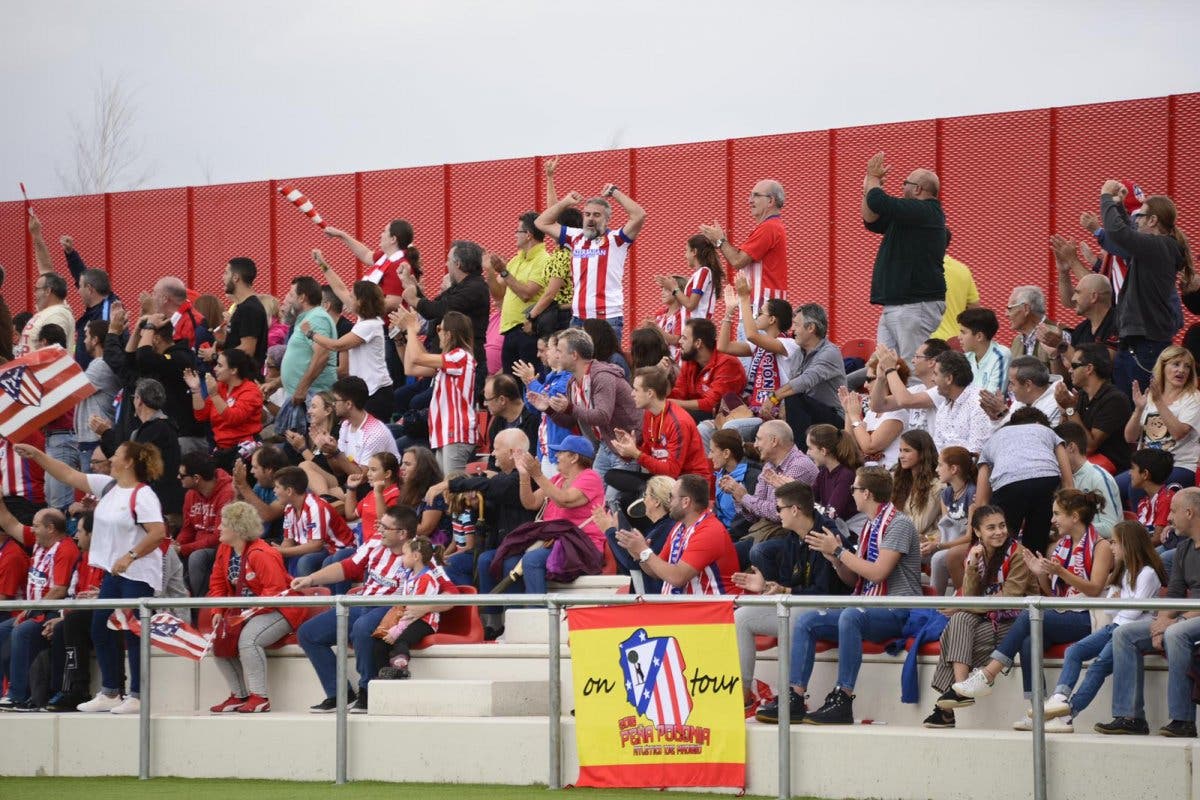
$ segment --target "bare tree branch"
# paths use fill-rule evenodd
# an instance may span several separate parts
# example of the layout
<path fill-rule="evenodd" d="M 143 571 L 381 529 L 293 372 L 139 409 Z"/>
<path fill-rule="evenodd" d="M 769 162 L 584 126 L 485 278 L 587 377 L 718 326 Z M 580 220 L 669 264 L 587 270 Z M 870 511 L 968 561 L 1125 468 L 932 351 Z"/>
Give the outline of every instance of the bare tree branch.
<path fill-rule="evenodd" d="M 59 168 L 59 177 L 65 189 L 72 194 L 88 194 L 135 189 L 148 183 L 154 169 L 142 163 L 141 142 L 135 138 L 137 111 L 131 94 L 119 80 L 109 80 L 102 74 L 94 95 L 91 120 L 86 124 L 73 114 L 71 120 L 73 139 L 71 165 L 68 169 Z"/>

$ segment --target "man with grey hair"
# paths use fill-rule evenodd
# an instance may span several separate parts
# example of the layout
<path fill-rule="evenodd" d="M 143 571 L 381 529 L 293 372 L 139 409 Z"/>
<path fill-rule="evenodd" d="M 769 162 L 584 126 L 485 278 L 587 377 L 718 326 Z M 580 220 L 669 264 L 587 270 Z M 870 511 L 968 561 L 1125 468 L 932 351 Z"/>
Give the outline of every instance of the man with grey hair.
<path fill-rule="evenodd" d="M 1012 360 L 1007 372 L 1008 391 L 1014 399 L 1011 408 L 1005 401 L 1004 395 L 1000 392 L 980 391 L 980 406 L 997 425 L 1005 424 L 1011 417 L 1012 413 L 1023 407 L 1032 406 L 1042 411 L 1049 419 L 1051 428 L 1057 426 L 1061 422 L 1062 412 L 1055 397 L 1055 391 L 1048 367 L 1033 355 L 1023 355 Z"/>
<path fill-rule="evenodd" d="M 578 326 L 586 319 L 605 319 L 613 329 L 619 342 L 622 338 L 625 300 L 623 277 L 628 252 L 644 225 L 647 212 L 613 183 L 605 184 L 600 196 L 585 200 L 579 192 L 573 191 L 541 213 L 534 222 L 537 228 L 571 250 L 574 293 L 572 304 L 573 326 Z M 563 211 L 582 202 L 583 228 L 567 228 L 556 221 Z M 607 198 L 615 199 L 627 214 L 626 224 L 615 232 L 608 228 L 612 211 Z"/>
<path fill-rule="evenodd" d="M 873 267 L 870 303 L 884 307 L 877 328 L 877 341 L 899 352 L 900 358 L 910 359 L 919 345 L 940 325 L 945 309 L 946 286 L 943 265 L 947 242 L 945 215 L 939 200 L 940 182 L 936 173 L 926 169 L 916 169 L 904 180 L 902 197 L 888 195 L 882 187 L 890 167 L 884 163 L 884 153 L 879 152 L 868 161 L 863 184 L 861 214 L 866 230 L 883 236 Z"/>
<path fill-rule="evenodd" d="M 766 402 L 777 406 L 783 400 L 786 418 L 798 442 L 805 443 L 808 428 L 813 424 L 828 423 L 840 428 L 843 424 L 843 413 L 838 390 L 846 387 L 846 374 L 840 349 L 828 340 L 828 317 L 824 307 L 815 303 L 808 303 L 797 308 L 795 314 L 794 337 L 800 348 L 793 358 L 792 379 L 771 395 Z"/>
<path fill-rule="evenodd" d="M 741 271 L 751 289 L 751 309 L 755 315 L 768 300 L 775 298 L 787 299 L 787 252 L 786 229 L 780 216 L 786 199 L 783 187 L 777 180 L 764 179 L 757 182 L 752 189 L 749 198 L 749 211 L 757 225 L 740 248 L 729 241 L 723 229 L 717 224 L 699 226 L 701 232 L 723 256 L 732 269 Z M 743 325 L 739 331 L 739 339 L 745 338 Z"/>
<path fill-rule="evenodd" d="M 179 515 L 176 526 L 181 518 L 184 491 L 178 476 L 181 457 L 179 429 L 174 420 L 164 412 L 167 402 L 167 393 L 162 383 L 154 378 L 143 378 L 137 381 L 133 396 L 134 421 L 128 436 L 130 440 L 154 445 L 159 449 L 163 462 L 163 474 L 149 484 L 161 502 L 163 513 Z M 115 449 L 121 441 L 111 441 Z M 111 436 L 111 429 L 104 437 Z"/>
<path fill-rule="evenodd" d="M 1193 685 L 1189 674 L 1195 642 L 1200 638 L 1200 615 L 1195 611 L 1164 610 L 1157 613 L 1152 620 L 1129 622 L 1116 628 L 1112 640 L 1113 672 L 1112 711 L 1114 718 L 1111 722 L 1097 724 L 1094 729 L 1101 734 L 1130 734 L 1145 735 L 1149 733 L 1143 701 L 1143 654 L 1156 650 L 1164 650 L 1168 668 L 1167 689 L 1167 710 L 1171 721 L 1159 730 L 1159 734 L 1166 737 L 1196 738 L 1196 706 L 1192 699 Z M 1166 598 L 1200 600 L 1200 488 L 1190 487 L 1177 492 L 1171 502 L 1170 521 L 1179 537 L 1166 591 Z"/>
<path fill-rule="evenodd" d="M 1030 354 L 1049 367 L 1053 358 L 1053 351 L 1042 344 L 1039 338 L 1039 330 L 1058 328 L 1057 324 L 1047 319 L 1046 299 L 1043 290 L 1036 285 L 1017 286 L 1011 291 L 1006 308 L 1009 323 L 1015 334 L 1011 348 L 1012 358 Z"/>

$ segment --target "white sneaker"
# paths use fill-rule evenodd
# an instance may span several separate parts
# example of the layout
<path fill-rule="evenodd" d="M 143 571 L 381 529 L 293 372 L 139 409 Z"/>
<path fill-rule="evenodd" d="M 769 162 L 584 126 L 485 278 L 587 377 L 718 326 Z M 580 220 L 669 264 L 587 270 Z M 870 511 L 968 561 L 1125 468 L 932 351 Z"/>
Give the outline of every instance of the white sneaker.
<path fill-rule="evenodd" d="M 1023 717 L 1012 724 L 1012 729 L 1018 731 L 1025 731 L 1027 732 L 1032 730 L 1032 719 L 1027 717 Z"/>
<path fill-rule="evenodd" d="M 122 699 L 119 697 L 110 697 L 100 692 L 93 699 L 77 705 L 77 711 L 94 713 L 99 712 L 107 712 L 122 704 Z"/>
<path fill-rule="evenodd" d="M 1044 725 L 1044 729 L 1045 733 L 1074 733 L 1073 721 L 1070 716 L 1061 716 L 1054 718 L 1046 718 Z M 1013 729 L 1019 731 L 1032 731 L 1033 723 L 1032 719 L 1027 717 L 1013 723 Z"/>
<path fill-rule="evenodd" d="M 135 715 L 140 713 L 140 699 L 128 695 L 120 704 L 110 709 L 110 713 L 114 714 L 131 715 Z"/>
<path fill-rule="evenodd" d="M 1044 706 L 1044 718 L 1051 719 L 1070 715 L 1071 711 L 1068 697 L 1060 693 L 1055 693 L 1046 700 Z M 1026 709 L 1026 716 L 1032 718 L 1033 714 L 1032 705 Z"/>
<path fill-rule="evenodd" d="M 965 697 L 978 699 L 990 695 L 993 690 L 993 685 L 988 680 L 982 669 L 976 669 L 963 681 L 954 683 L 951 688 L 957 693 Z"/>

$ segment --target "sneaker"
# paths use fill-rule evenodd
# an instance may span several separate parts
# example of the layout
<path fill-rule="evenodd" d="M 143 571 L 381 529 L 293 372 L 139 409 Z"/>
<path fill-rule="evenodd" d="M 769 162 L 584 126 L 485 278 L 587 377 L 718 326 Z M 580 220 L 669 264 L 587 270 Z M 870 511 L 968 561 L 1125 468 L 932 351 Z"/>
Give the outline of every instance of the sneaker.
<path fill-rule="evenodd" d="M 1044 718 L 1049 719 L 1070 715 L 1071 711 L 1068 697 L 1060 693 L 1055 693 L 1046 700 L 1043 707 L 1043 714 Z M 1026 708 L 1026 716 L 1032 718 L 1033 714 L 1032 706 Z"/>
<path fill-rule="evenodd" d="M 961 695 L 952 688 L 944 692 L 935 703 L 936 707 L 943 710 L 951 710 L 957 708 L 970 706 L 975 704 L 975 699 Z"/>
<path fill-rule="evenodd" d="M 29 700 L 19 701 L 14 704 L 9 710 L 20 713 L 39 712 L 42 710 L 40 706 L 36 705 L 30 698 Z"/>
<path fill-rule="evenodd" d="M 924 728 L 954 728 L 956 725 L 955 715 L 953 711 L 948 709 L 944 709 L 939 706 L 922 722 Z"/>
<path fill-rule="evenodd" d="M 9 711 L 14 710 L 16 703 L 11 697 L 6 695 L 0 699 L 0 711 Z"/>
<path fill-rule="evenodd" d="M 246 701 L 235 709 L 239 713 L 265 713 L 270 711 L 270 703 L 267 697 L 251 693 L 245 700 Z"/>
<path fill-rule="evenodd" d="M 1169 724 L 1159 729 L 1158 734 L 1161 736 L 1173 738 L 1197 738 L 1197 728 L 1195 723 L 1186 721 L 1176 720 L 1172 720 Z"/>
<path fill-rule="evenodd" d="M 238 697 L 232 693 L 227 699 L 216 705 L 210 707 L 210 713 L 217 714 L 235 712 L 248 699 L 245 697 Z"/>
<path fill-rule="evenodd" d="M 401 667 L 385 666 L 380 669 L 378 673 L 377 678 L 381 680 L 394 680 L 407 679 L 411 678 L 411 673 L 407 667 Z"/>
<path fill-rule="evenodd" d="M 50 698 L 46 705 L 43 707 L 45 711 L 57 713 L 66 712 L 76 712 L 80 703 L 87 702 L 85 698 L 81 698 L 62 692 L 58 692 Z"/>
<path fill-rule="evenodd" d="M 1145 719 L 1128 717 L 1117 717 L 1108 723 L 1097 723 L 1094 727 L 1095 732 L 1107 735 L 1139 735 L 1144 736 L 1149 734 L 1148 726 Z"/>
<path fill-rule="evenodd" d="M 91 713 L 102 712 L 108 712 L 117 706 L 121 705 L 122 701 L 120 697 L 110 697 L 101 692 L 97 694 L 90 700 L 81 703 L 76 707 L 78 711 Z"/>
<path fill-rule="evenodd" d="M 349 709 L 349 713 L 356 714 L 364 714 L 368 713 L 368 690 L 364 687 L 359 690 L 356 700 L 352 707 Z"/>
<path fill-rule="evenodd" d="M 110 709 L 110 713 L 124 715 L 134 715 L 140 713 L 140 701 L 138 697 L 127 696 L 121 703 Z"/>
<path fill-rule="evenodd" d="M 991 694 L 993 690 L 993 684 L 989 681 L 985 672 L 981 668 L 972 671 L 966 680 L 957 682 L 952 685 L 951 690 L 957 694 L 964 697 L 974 699 L 985 697 Z"/>
<path fill-rule="evenodd" d="M 484 641 L 495 641 L 504 634 L 505 629 L 503 625 L 497 627 L 489 626 L 485 626 L 484 637 Z"/>
<path fill-rule="evenodd" d="M 803 721 L 807 724 L 817 725 L 836 724 L 854 724 L 852 704 L 854 697 L 840 688 L 834 688 L 827 696 L 824 703 L 818 710 L 807 715 Z"/>
<path fill-rule="evenodd" d="M 336 711 L 337 707 L 337 702 L 336 697 L 328 697 L 321 702 L 310 707 L 310 713 L 332 713 Z M 349 691 L 347 695 L 347 704 L 352 707 L 358 697 L 355 692 Z"/>
<path fill-rule="evenodd" d="M 789 711 L 790 717 L 789 723 L 798 723 L 803 722 L 807 712 L 806 703 L 807 695 L 800 695 L 793 689 L 789 687 L 790 707 Z M 779 699 L 775 698 L 759 706 L 754 716 L 757 721 L 769 724 L 779 724 Z"/>
<path fill-rule="evenodd" d="M 1048 719 L 1045 721 L 1044 730 L 1046 733 L 1069 734 L 1074 733 L 1073 718 L 1068 715 Z"/>

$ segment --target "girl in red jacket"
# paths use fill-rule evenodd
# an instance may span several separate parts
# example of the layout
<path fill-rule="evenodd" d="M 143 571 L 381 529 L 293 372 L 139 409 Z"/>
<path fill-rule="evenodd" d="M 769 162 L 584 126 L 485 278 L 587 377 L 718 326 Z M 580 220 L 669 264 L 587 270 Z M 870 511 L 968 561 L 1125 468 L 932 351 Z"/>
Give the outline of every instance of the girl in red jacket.
<path fill-rule="evenodd" d="M 210 422 L 217 451 L 215 455 L 218 465 L 227 471 L 232 471 L 233 462 L 237 455 L 239 445 L 256 440 L 262 428 L 263 394 L 254 379 L 255 370 L 252 357 L 237 348 L 224 351 L 218 357 L 211 376 L 207 376 L 207 397 L 201 396 L 200 375 L 192 370 L 185 370 L 184 379 L 191 391 L 193 412 L 196 420 Z"/>
<path fill-rule="evenodd" d="M 269 711 L 265 649 L 293 631 L 304 620 L 304 608 L 282 608 L 239 611 L 235 609 L 219 609 L 213 616 L 213 625 L 218 634 L 214 642 L 215 661 L 231 689 L 230 697 L 210 709 L 212 713 L 253 713 Z M 221 515 L 219 546 L 211 575 L 208 597 L 263 597 L 280 595 L 289 589 L 291 581 L 277 550 L 261 540 L 262 522 L 252 506 L 242 500 L 225 505 Z"/>

